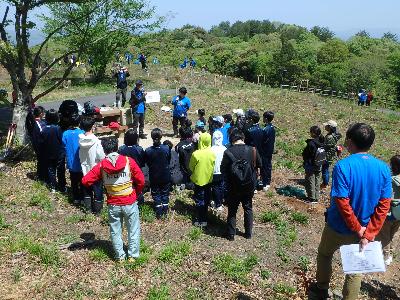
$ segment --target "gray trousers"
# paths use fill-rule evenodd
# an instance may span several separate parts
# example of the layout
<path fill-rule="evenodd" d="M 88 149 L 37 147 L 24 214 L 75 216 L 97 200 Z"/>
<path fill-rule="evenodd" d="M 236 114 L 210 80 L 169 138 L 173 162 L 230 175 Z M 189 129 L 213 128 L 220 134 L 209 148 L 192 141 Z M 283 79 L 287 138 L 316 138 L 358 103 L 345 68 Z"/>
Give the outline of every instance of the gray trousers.
<path fill-rule="evenodd" d="M 308 198 L 318 201 L 320 196 L 321 175 L 320 171 L 314 171 L 309 172 L 308 170 L 305 175 L 305 186 Z"/>
<path fill-rule="evenodd" d="M 117 88 L 116 94 L 116 98 L 115 107 L 124 107 L 125 103 L 126 103 L 126 98 L 127 88 L 123 89 Z M 120 104 L 120 101 L 122 95 L 122 104 Z"/>
<path fill-rule="evenodd" d="M 136 133 L 139 126 L 139 135 L 144 134 L 144 128 L 145 114 L 134 113 L 132 114 L 133 118 L 133 126 L 132 128 Z"/>

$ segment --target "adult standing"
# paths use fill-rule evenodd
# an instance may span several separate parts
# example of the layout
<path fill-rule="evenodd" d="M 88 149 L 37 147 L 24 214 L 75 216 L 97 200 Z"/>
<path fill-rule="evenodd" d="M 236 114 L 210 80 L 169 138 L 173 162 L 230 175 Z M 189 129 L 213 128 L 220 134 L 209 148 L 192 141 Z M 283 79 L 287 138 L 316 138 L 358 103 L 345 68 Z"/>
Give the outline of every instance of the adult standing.
<path fill-rule="evenodd" d="M 263 130 L 264 135 L 263 136 L 263 142 L 262 151 L 260 151 L 260 155 L 262 159 L 261 177 L 262 179 L 264 188 L 262 189 L 267 192 L 270 188 L 272 173 L 272 157 L 274 152 L 276 135 L 275 126 L 271 123 L 274 119 L 274 113 L 271 111 L 266 111 L 263 115 L 265 126 Z"/>
<path fill-rule="evenodd" d="M 176 136 L 178 136 L 178 124 L 179 122 L 180 126 L 184 126 L 185 122 L 187 118 L 187 111 L 190 109 L 191 105 L 191 100 L 186 96 L 187 94 L 187 90 L 184 86 L 179 89 L 179 94 L 172 99 L 172 105 L 174 105 L 173 116 L 173 120 L 172 122 L 174 134 Z"/>
<path fill-rule="evenodd" d="M 256 149 L 253 147 L 245 145 L 244 140 L 244 135 L 239 129 L 233 129 L 230 138 L 231 145 L 224 153 L 221 165 L 221 172 L 225 179 L 226 179 L 228 191 L 227 203 L 228 209 L 228 216 L 227 220 L 228 226 L 228 239 L 232 241 L 235 239 L 236 231 L 236 216 L 239 205 L 242 204 L 244 211 L 244 216 L 245 238 L 249 240 L 252 236 L 253 220 L 252 198 L 253 200 L 257 177 L 257 169 L 261 167 L 262 163 Z"/>
<path fill-rule="evenodd" d="M 332 259 L 335 252 L 343 245 L 359 243 L 361 252 L 369 242 L 374 240 L 381 229 L 390 208 L 392 193 L 391 173 L 387 165 L 368 153 L 375 139 L 375 133 L 371 126 L 363 123 L 356 123 L 349 128 L 346 134 L 346 147 L 351 155 L 336 164 L 333 171 L 333 179 L 331 195 L 331 204 L 327 211 L 325 227 L 323 231 L 320 244 L 318 249 L 316 283 L 309 288 L 309 299 L 327 299 L 329 285 L 332 273 Z M 358 274 L 346 275 L 343 290 L 343 300 L 357 300 L 361 285 L 362 274 Z"/>
<path fill-rule="evenodd" d="M 133 129 L 136 133 L 139 126 L 139 137 L 144 140 L 147 136 L 144 134 L 145 112 L 146 108 L 145 103 L 146 105 L 146 97 L 145 99 L 146 93 L 143 87 L 143 82 L 140 80 L 136 81 L 134 90 L 131 93 L 130 103 L 133 119 Z"/>
<path fill-rule="evenodd" d="M 337 124 L 334 120 L 330 120 L 323 124 L 327 133 L 324 140 L 324 147 L 326 154 L 326 162 L 322 166 L 322 183 L 321 188 L 324 189 L 329 185 L 330 179 L 330 168 L 335 160 L 337 156 L 337 141 L 341 138 L 341 134 L 337 132 Z"/>
<path fill-rule="evenodd" d="M 124 107 L 126 100 L 127 87 L 128 87 L 127 79 L 130 75 L 126 67 L 124 67 L 120 66 L 119 70 L 114 74 L 114 76 L 117 80 L 117 85 L 116 98 L 115 107 L 121 107 L 120 104 L 120 100 L 122 95 L 122 107 Z"/>
<path fill-rule="evenodd" d="M 142 70 L 148 71 L 147 70 L 147 60 L 146 56 L 142 53 L 141 52 L 138 58 L 138 59 L 141 64 Z"/>
<path fill-rule="evenodd" d="M 374 97 L 372 91 L 369 91 L 367 95 L 366 106 L 370 106 L 371 102 L 372 102 Z"/>

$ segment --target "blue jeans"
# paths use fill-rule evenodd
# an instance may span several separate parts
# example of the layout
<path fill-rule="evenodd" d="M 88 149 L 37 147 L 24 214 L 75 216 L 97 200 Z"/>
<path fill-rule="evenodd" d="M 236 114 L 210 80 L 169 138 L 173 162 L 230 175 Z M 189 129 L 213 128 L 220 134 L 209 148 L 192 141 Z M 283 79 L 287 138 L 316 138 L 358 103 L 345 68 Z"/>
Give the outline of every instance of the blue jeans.
<path fill-rule="evenodd" d="M 196 204 L 196 210 L 197 214 L 196 219 L 197 222 L 207 222 L 207 218 L 208 206 L 210 202 L 211 194 L 211 184 L 207 184 L 209 185 L 201 186 L 195 185 L 194 190 L 194 200 Z"/>
<path fill-rule="evenodd" d="M 131 257 L 135 258 L 139 257 L 140 237 L 140 226 L 139 211 L 137 203 L 130 205 L 120 206 L 112 205 L 108 205 L 108 210 L 110 230 L 110 235 L 114 250 L 116 259 L 125 259 L 126 255 L 123 248 L 122 231 L 123 221 L 125 220 L 128 233 L 128 257 Z"/>
<path fill-rule="evenodd" d="M 329 162 L 325 162 L 322 167 L 322 180 L 324 185 L 329 185 L 330 176 L 330 172 L 329 169 L 330 165 Z"/>
<path fill-rule="evenodd" d="M 163 215 L 168 213 L 169 205 L 169 197 L 171 184 L 170 183 L 166 183 L 164 184 L 151 184 L 151 194 L 155 204 L 156 216 L 158 218 L 159 218 Z"/>
<path fill-rule="evenodd" d="M 221 176 L 221 178 L 216 177 L 216 175 L 214 175 L 214 179 L 212 185 L 212 196 L 214 201 L 215 207 L 216 208 L 220 207 L 222 205 L 224 197 L 225 189 L 224 181 Z"/>

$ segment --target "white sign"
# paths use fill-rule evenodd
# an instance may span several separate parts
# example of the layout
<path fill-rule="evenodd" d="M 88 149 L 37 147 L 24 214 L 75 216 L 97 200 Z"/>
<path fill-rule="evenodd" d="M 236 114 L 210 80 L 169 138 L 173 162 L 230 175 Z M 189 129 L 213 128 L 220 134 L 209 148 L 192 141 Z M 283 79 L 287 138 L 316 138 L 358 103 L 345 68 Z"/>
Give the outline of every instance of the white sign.
<path fill-rule="evenodd" d="M 362 252 L 359 251 L 359 244 L 344 245 L 340 247 L 340 251 L 342 262 L 343 270 L 345 274 L 359 274 L 366 273 L 385 272 L 386 270 L 382 250 L 382 246 L 381 242 L 370 242 Z"/>
<path fill-rule="evenodd" d="M 146 103 L 159 103 L 161 101 L 161 97 L 159 91 L 154 91 L 150 92 L 147 92 L 146 97 Z"/>

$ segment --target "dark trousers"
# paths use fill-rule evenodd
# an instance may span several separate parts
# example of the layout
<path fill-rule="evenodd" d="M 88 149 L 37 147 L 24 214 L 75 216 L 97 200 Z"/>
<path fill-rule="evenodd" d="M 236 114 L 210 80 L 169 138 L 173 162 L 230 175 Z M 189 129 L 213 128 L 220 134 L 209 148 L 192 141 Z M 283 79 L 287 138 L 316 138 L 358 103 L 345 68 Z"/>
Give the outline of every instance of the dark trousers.
<path fill-rule="evenodd" d="M 65 191 L 66 182 L 65 171 L 65 157 L 62 157 L 58 159 L 51 159 L 47 161 L 48 180 L 48 184 L 51 189 L 58 189 L 63 192 Z"/>
<path fill-rule="evenodd" d="M 34 145 L 34 151 L 36 155 L 37 161 L 36 165 L 37 169 L 37 177 L 39 181 L 47 182 L 48 180 L 47 167 L 46 163 L 46 159 L 42 153 Z"/>
<path fill-rule="evenodd" d="M 364 106 L 365 105 L 365 101 L 360 101 L 359 99 L 358 104 L 358 106 Z"/>
<path fill-rule="evenodd" d="M 322 181 L 325 186 L 329 185 L 330 177 L 330 169 L 329 171 L 330 166 L 329 162 L 325 162 L 322 166 Z"/>
<path fill-rule="evenodd" d="M 194 200 L 196 204 L 196 221 L 199 222 L 207 222 L 207 217 L 208 207 L 210 202 L 211 196 L 211 184 L 207 184 L 209 185 L 201 186 L 195 185 L 194 188 Z"/>
<path fill-rule="evenodd" d="M 261 176 L 263 184 L 264 187 L 268 185 L 270 185 L 271 181 L 272 173 L 272 155 L 270 156 L 262 156 L 262 161 Z"/>
<path fill-rule="evenodd" d="M 167 214 L 168 213 L 169 205 L 169 199 L 171 183 L 165 183 L 163 184 L 151 184 L 151 194 L 155 204 L 155 209 L 157 218 L 159 218 L 163 215 Z"/>
<path fill-rule="evenodd" d="M 88 188 L 84 187 L 83 189 L 84 195 L 84 204 L 86 211 L 91 212 L 95 214 L 99 214 L 101 212 L 103 205 L 103 183 L 102 181 L 98 181 Z"/>
<path fill-rule="evenodd" d="M 184 126 L 184 124 L 187 118 L 185 117 L 176 117 L 174 116 L 172 121 L 173 129 L 175 135 L 178 135 L 178 124 L 179 122 L 180 126 Z"/>
<path fill-rule="evenodd" d="M 227 219 L 228 227 L 228 235 L 236 235 L 236 215 L 241 202 L 244 212 L 244 222 L 245 232 L 246 236 L 252 236 L 253 219 L 252 200 L 254 193 L 251 193 L 243 195 L 229 195 L 227 203 L 228 207 L 228 215 Z"/>
<path fill-rule="evenodd" d="M 132 128 L 136 133 L 139 127 L 139 135 L 145 134 L 144 133 L 144 128 L 145 118 L 145 114 L 137 113 L 133 113 L 133 126 Z"/>
<path fill-rule="evenodd" d="M 81 182 L 83 177 L 83 173 L 81 172 L 74 172 L 70 171 L 70 175 L 71 187 L 73 199 L 75 201 L 82 201 L 83 199 L 83 187 Z"/>
<path fill-rule="evenodd" d="M 225 190 L 224 179 L 223 181 L 222 175 L 214 175 L 213 181 L 212 184 L 212 196 L 214 201 L 215 207 L 216 208 L 220 207 L 223 203 L 224 196 Z"/>

